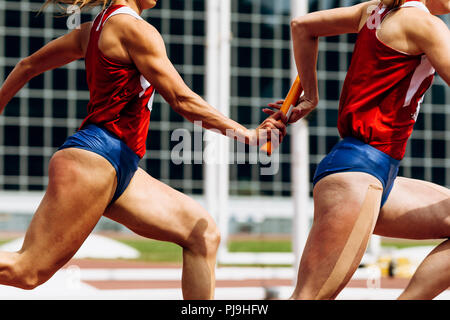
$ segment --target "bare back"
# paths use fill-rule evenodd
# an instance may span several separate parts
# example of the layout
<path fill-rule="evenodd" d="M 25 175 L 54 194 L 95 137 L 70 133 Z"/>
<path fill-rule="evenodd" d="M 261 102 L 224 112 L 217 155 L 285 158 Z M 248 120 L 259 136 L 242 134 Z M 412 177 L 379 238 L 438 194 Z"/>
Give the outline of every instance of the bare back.
<path fill-rule="evenodd" d="M 137 20 L 137 19 L 129 15 L 119 14 L 108 19 L 103 27 L 103 29 L 99 39 L 98 47 L 103 54 L 108 57 L 119 61 L 123 63 L 128 64 L 132 63 L 132 60 L 129 54 L 122 41 L 123 37 L 126 37 L 126 30 L 123 30 L 123 26 L 127 24 L 134 23 L 148 23 L 146 22 Z"/>
<path fill-rule="evenodd" d="M 398 51 L 413 55 L 423 54 L 423 52 L 415 41 L 409 37 L 406 29 L 405 24 L 409 23 L 412 14 L 418 18 L 429 13 L 427 13 L 420 9 L 412 7 L 407 8 L 403 8 L 392 11 L 392 13 L 388 14 L 381 24 L 380 28 L 377 32 L 377 36 L 380 41 L 392 48 Z"/>
<path fill-rule="evenodd" d="M 447 57 L 450 50 L 450 31 L 444 22 L 434 15 L 433 8 L 414 6 L 408 6 L 392 10 L 381 22 L 376 34 L 378 39 L 386 45 L 400 52 L 411 55 L 416 55 L 425 54 L 439 74 L 449 85 L 450 83 L 450 62 Z M 360 7 L 363 12 L 361 18 L 360 29 L 363 27 L 370 15 L 368 14 L 374 6 L 374 2 L 367 2 L 365 7 Z"/>

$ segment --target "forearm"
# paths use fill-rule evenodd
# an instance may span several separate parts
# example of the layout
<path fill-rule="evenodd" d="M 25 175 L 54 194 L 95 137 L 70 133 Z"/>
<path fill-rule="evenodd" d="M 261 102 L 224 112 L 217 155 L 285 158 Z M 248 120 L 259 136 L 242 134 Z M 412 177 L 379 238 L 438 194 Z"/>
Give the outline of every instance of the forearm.
<path fill-rule="evenodd" d="M 210 130 L 217 130 L 222 134 L 241 141 L 247 141 L 249 136 L 249 130 L 235 121 L 229 118 L 213 107 L 211 106 L 199 96 L 194 93 L 186 97 L 178 97 L 177 102 L 173 105 L 175 111 L 191 122 L 201 125 L 204 128 Z"/>
<path fill-rule="evenodd" d="M 318 36 L 312 36 L 308 31 L 306 26 L 301 19 L 294 19 L 291 24 L 291 28 L 293 43 L 293 49 L 295 61 L 298 73 L 299 74 L 304 92 L 304 97 L 313 102 L 317 102 L 319 98 L 317 75 L 316 64 L 317 66 L 318 48 Z"/>
<path fill-rule="evenodd" d="M 4 109 L 9 102 L 16 94 L 33 76 L 33 71 L 31 65 L 27 61 L 27 59 L 24 59 L 19 62 L 8 76 L 0 89 L 0 113 L 2 113 Z"/>
<path fill-rule="evenodd" d="M 365 22 L 372 6 L 378 5 L 379 1 L 373 0 L 352 6 L 314 12 L 297 18 L 293 19 L 291 23 L 291 27 L 294 55 L 297 68 L 305 93 L 305 98 L 315 103 L 318 97 L 317 73 L 316 68 L 318 53 L 318 47 L 319 37 L 323 37 L 332 36 L 349 33 L 357 33 Z"/>

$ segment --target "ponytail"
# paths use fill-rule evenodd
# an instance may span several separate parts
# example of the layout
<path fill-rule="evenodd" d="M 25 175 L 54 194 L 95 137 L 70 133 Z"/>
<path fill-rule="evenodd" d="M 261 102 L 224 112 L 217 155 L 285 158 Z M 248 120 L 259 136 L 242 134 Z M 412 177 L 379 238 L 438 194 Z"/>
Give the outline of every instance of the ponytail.
<path fill-rule="evenodd" d="M 406 1 L 407 0 L 382 0 L 380 1 L 390 9 L 394 9 L 398 8 L 403 5 Z"/>
<path fill-rule="evenodd" d="M 111 0 L 46 0 L 44 4 L 41 9 L 42 10 L 46 7 L 51 4 L 57 5 L 60 7 L 64 7 L 61 5 L 75 5 L 79 7 L 80 9 L 94 7 L 98 6 L 102 6 L 104 8 L 107 6 L 110 1 Z"/>

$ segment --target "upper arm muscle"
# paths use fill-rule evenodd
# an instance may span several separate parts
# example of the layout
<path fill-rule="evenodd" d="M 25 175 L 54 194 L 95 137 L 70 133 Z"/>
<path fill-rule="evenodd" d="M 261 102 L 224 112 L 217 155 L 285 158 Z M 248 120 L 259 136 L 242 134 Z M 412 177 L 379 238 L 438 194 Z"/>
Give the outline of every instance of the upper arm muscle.
<path fill-rule="evenodd" d="M 138 69 L 172 107 L 176 107 L 179 100 L 183 95 L 188 95 L 192 92 L 186 85 L 167 56 L 165 46 L 162 38 L 158 31 L 152 26 L 144 21 L 138 21 L 128 28 L 129 32 L 124 39 L 126 47 L 132 60 Z"/>
<path fill-rule="evenodd" d="M 445 80 L 448 85 L 450 85 L 450 59 L 449 55 L 450 49 L 450 31 L 444 22 L 435 16 L 427 15 L 421 19 L 417 19 L 415 25 L 408 28 L 408 34 L 421 50 L 428 58 L 433 66 L 441 77 Z"/>
<path fill-rule="evenodd" d="M 76 29 L 50 42 L 33 54 L 27 58 L 29 63 L 32 65 L 38 75 L 39 74 L 48 70 L 54 69 L 78 59 L 84 57 L 85 49 L 87 45 L 86 33 L 88 38 L 90 27 L 90 23 L 85 23 L 78 29 Z"/>
<path fill-rule="evenodd" d="M 352 6 L 320 11 L 314 12 L 299 18 L 302 22 L 306 24 L 308 29 L 308 33 L 312 36 L 317 37 L 331 36 L 348 33 L 357 33 L 365 22 L 371 11 L 371 7 L 376 6 L 379 2 L 378 0 L 366 2 Z"/>

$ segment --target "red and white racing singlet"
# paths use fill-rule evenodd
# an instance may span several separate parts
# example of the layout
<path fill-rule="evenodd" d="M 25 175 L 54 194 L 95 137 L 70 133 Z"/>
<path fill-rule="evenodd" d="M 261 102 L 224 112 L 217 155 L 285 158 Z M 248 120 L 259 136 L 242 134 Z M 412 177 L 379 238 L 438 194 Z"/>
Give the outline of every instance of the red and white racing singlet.
<path fill-rule="evenodd" d="M 89 124 L 95 124 L 108 130 L 119 138 L 142 159 L 146 150 L 146 141 L 149 127 L 150 115 L 154 94 L 154 88 L 140 73 L 134 64 L 125 64 L 105 56 L 98 48 L 98 41 L 103 27 L 107 19 L 117 14 L 129 14 L 138 19 L 142 19 L 137 13 L 127 6 L 113 5 L 101 12 L 94 21 L 91 30 L 85 59 L 87 79 L 90 95 L 90 100 L 88 104 L 88 114 L 81 125 L 80 129 Z"/>
<path fill-rule="evenodd" d="M 423 96 L 433 81 L 435 70 L 425 55 L 412 55 L 398 51 L 381 42 L 377 37 L 377 30 L 383 20 L 390 11 L 384 6 L 380 4 L 374 11 L 359 33 L 352 59 L 351 65 L 344 83 L 340 101 L 338 121 L 338 129 L 342 138 L 352 136 L 376 148 L 397 160 L 401 160 L 405 152 L 407 141 L 411 134 L 418 115 Z M 401 7 L 416 7 L 429 12 L 425 5 L 419 1 L 409 0 Z"/>

